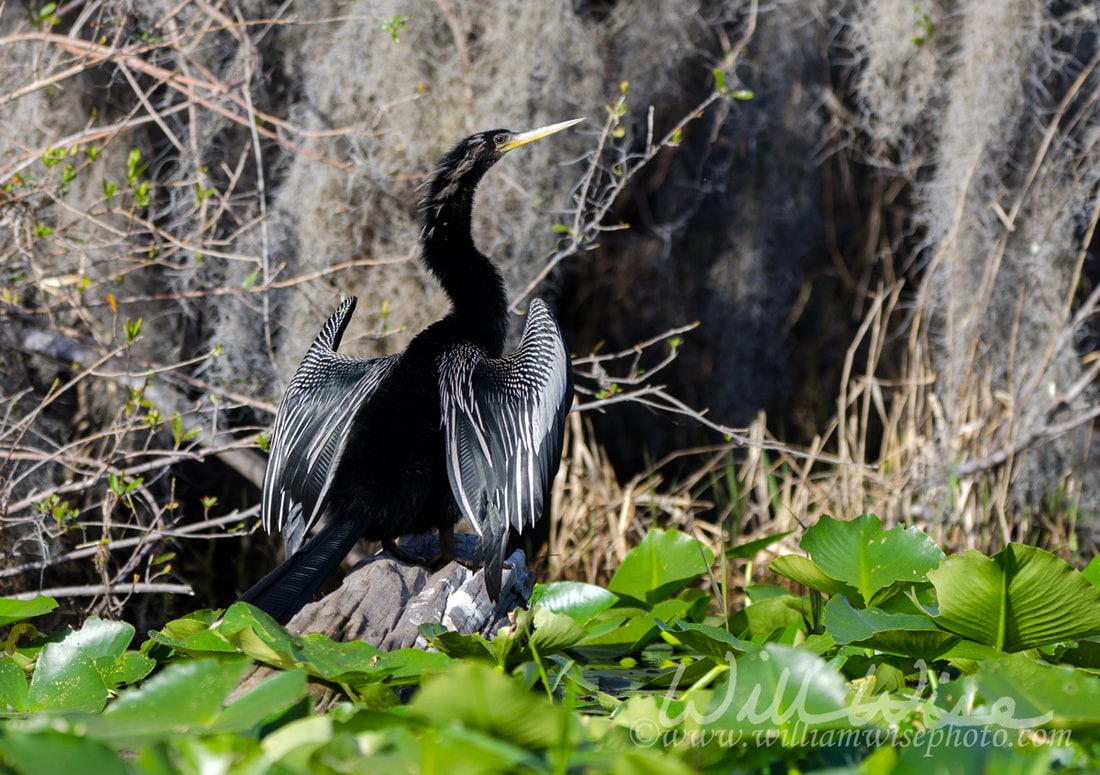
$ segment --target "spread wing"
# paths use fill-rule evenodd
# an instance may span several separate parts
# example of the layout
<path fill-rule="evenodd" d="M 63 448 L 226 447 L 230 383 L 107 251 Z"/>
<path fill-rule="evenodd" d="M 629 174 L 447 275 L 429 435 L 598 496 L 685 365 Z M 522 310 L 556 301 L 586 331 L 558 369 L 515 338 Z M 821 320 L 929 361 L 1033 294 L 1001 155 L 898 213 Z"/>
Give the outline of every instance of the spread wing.
<path fill-rule="evenodd" d="M 571 360 L 556 321 L 545 303 L 535 298 L 529 307 L 525 329 L 516 351 L 503 358 L 490 358 L 479 348 L 467 344 L 453 347 L 441 356 L 439 373 L 449 481 L 462 513 L 479 535 L 479 553 L 486 568 L 486 585 L 493 599 L 498 598 L 510 527 L 521 532 L 539 519 L 561 456 L 565 419 L 574 398 Z"/>
<path fill-rule="evenodd" d="M 344 452 L 354 416 L 377 390 L 401 355 L 370 359 L 354 359 L 335 352 L 354 310 L 357 298 L 349 296 L 328 320 L 304 357 L 281 402 L 272 433 L 269 462 L 265 473 L 262 496 L 262 523 L 267 532 L 282 531 L 288 557 L 296 552 L 325 509 L 331 484 Z"/>

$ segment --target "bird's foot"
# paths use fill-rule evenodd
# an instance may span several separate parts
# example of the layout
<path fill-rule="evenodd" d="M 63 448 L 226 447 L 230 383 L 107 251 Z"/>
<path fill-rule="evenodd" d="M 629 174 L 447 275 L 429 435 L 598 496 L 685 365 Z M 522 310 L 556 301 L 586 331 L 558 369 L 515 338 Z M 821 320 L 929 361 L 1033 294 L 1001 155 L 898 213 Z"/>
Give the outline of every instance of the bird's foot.
<path fill-rule="evenodd" d="M 398 547 L 395 539 L 384 539 L 382 543 L 384 550 L 401 562 L 409 564 L 422 565 L 437 570 L 453 561 L 457 560 L 471 569 L 476 569 L 473 559 L 459 558 L 456 551 L 453 528 L 442 528 L 439 532 L 439 542 L 440 550 L 434 555 L 421 554 L 407 551 Z M 421 544 L 422 548 L 427 549 L 428 547 Z"/>
<path fill-rule="evenodd" d="M 414 565 L 429 564 L 432 560 L 422 555 L 409 552 L 399 548 L 394 539 L 384 539 L 382 543 L 384 550 L 394 557 L 397 560 L 403 563 Z"/>

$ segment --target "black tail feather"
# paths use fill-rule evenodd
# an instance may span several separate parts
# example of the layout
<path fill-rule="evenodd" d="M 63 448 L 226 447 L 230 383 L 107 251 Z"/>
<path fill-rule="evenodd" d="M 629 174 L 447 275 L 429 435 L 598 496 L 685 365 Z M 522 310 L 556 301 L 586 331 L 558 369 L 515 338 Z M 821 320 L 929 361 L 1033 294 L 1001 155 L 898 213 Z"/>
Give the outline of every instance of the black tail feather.
<path fill-rule="evenodd" d="M 309 602 L 319 587 L 338 566 L 362 535 L 363 525 L 355 520 L 338 520 L 329 522 L 295 553 L 243 594 L 238 601 L 250 603 L 265 611 L 281 624 L 285 624 L 305 605 Z"/>

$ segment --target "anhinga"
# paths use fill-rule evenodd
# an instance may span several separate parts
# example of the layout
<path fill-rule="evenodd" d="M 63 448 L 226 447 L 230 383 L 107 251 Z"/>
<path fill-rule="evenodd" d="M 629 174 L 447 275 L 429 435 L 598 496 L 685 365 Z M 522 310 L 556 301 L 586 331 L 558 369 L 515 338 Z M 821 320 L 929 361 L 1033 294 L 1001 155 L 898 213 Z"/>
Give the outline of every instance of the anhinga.
<path fill-rule="evenodd" d="M 486 171 L 508 151 L 578 123 L 575 119 L 519 134 L 500 129 L 468 136 L 443 157 L 427 183 L 427 194 L 422 202 L 421 259 L 443 287 L 453 305 L 449 313 L 416 336 L 403 352 L 381 358 L 355 359 L 336 352 L 357 300 L 348 297 L 323 327 L 291 381 L 277 413 L 262 493 L 262 522 L 267 531 L 281 530 L 286 541 L 286 560 L 241 597 L 284 623 L 299 611 L 360 538 L 382 541 L 392 550 L 396 537 L 437 528 L 443 556 L 453 555 L 453 525 L 463 515 L 479 535 L 475 559 L 484 567 L 486 588 L 494 601 L 499 597 L 510 527 L 521 531 L 539 519 L 561 456 L 565 420 L 574 396 L 569 354 L 556 322 L 544 301 L 533 299 L 517 350 L 503 354 L 508 326 L 508 300 L 502 275 L 492 261 L 475 247 L 470 229 L 475 189 Z M 307 542 L 308 531 L 324 514 L 328 522 Z"/>

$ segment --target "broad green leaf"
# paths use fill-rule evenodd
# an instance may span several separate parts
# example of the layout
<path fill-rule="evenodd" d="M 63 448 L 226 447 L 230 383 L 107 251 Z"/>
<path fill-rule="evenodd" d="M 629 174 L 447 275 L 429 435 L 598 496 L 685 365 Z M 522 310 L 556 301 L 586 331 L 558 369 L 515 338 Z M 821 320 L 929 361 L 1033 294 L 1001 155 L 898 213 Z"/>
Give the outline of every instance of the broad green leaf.
<path fill-rule="evenodd" d="M 807 530 L 800 544 L 817 566 L 830 577 L 844 582 L 858 589 L 865 605 L 873 605 L 876 593 L 897 581 L 914 583 L 924 581 L 928 573 L 943 561 L 944 553 L 929 537 L 918 529 L 899 526 L 884 531 L 878 516 L 866 514 L 850 521 L 838 521 L 826 515 Z"/>
<path fill-rule="evenodd" d="M 107 688 L 92 658 L 76 647 L 61 643 L 48 643 L 39 654 L 28 692 L 28 704 L 32 710 L 83 711 L 97 712 L 103 709 L 108 696 Z"/>
<path fill-rule="evenodd" d="M 23 775 L 60 775 L 64 773 L 94 773 L 98 775 L 124 775 L 128 772 L 120 756 L 98 741 L 50 730 L 33 733 L 7 729 L 0 733 L 0 761 L 6 758 L 17 764 L 19 773 Z"/>
<path fill-rule="evenodd" d="M 1040 549 L 1013 543 L 992 557 L 985 557 L 975 550 L 947 558 L 940 567 L 927 575 L 937 591 L 938 613 L 932 617 L 943 628 L 1003 651 L 1013 652 L 1066 640 L 1075 640 L 1100 633 L 1100 592 L 1065 561 Z"/>
<path fill-rule="evenodd" d="M 363 641 L 357 640 L 345 642 L 335 641 L 322 634 L 307 634 L 297 638 L 297 654 L 300 659 L 300 664 L 312 674 L 328 680 L 339 681 L 342 676 L 354 673 L 364 673 L 373 670 L 375 659 L 385 652 Z"/>
<path fill-rule="evenodd" d="M 26 672 L 19 666 L 9 659 L 0 660 L 0 711 L 11 709 L 17 711 L 28 711 L 29 700 L 28 696 L 29 682 Z"/>
<path fill-rule="evenodd" d="M 100 734 L 125 739 L 191 729 L 201 729 L 214 722 L 221 712 L 226 699 L 239 683 L 250 663 L 246 658 L 229 659 L 202 659 L 172 664 L 146 681 L 139 687 L 125 691 L 103 713 L 104 726 L 99 728 Z"/>
<path fill-rule="evenodd" d="M 770 730 L 800 732 L 810 729 L 837 729 L 853 727 L 853 719 L 847 708 L 847 685 L 844 679 L 820 657 L 801 650 L 775 644 L 767 644 L 761 649 L 737 659 L 723 680 L 716 685 L 702 721 L 705 728 L 739 731 L 750 735 Z"/>
<path fill-rule="evenodd" d="M 696 539 L 679 531 L 654 528 L 643 539 L 640 544 L 629 552 L 611 579 L 608 588 L 612 593 L 645 603 L 651 606 L 670 597 L 693 580 L 706 573 L 714 560 L 713 553 Z"/>
<path fill-rule="evenodd" d="M 877 771 L 860 768 L 860 772 L 906 775 L 923 775 L 928 772 L 940 775 L 968 775 L 973 772 L 993 775 L 1048 775 L 1066 767 L 1055 766 L 1058 749 L 1055 745 L 1030 744 L 1018 745 L 1005 744 L 1005 741 L 1016 741 L 1018 733 L 1014 729 L 1011 734 L 994 735 L 995 730 L 971 726 L 964 723 L 957 726 L 943 726 L 923 731 L 919 737 L 913 735 L 911 744 L 892 749 L 885 746 L 878 751 L 892 751 L 897 760 L 896 766 L 884 767 Z"/>
<path fill-rule="evenodd" d="M 307 676 L 303 670 L 289 670 L 278 672 L 258 685 L 251 688 L 237 698 L 221 712 L 208 731 L 235 733 L 248 731 L 265 719 L 287 708 L 304 696 Z"/>
<path fill-rule="evenodd" d="M 411 715 L 441 727 L 461 726 L 496 737 L 527 749 L 570 747 L 578 744 L 583 736 L 579 721 L 568 709 L 549 702 L 546 697 L 526 690 L 513 679 L 492 668 L 474 663 L 468 663 L 426 681 L 412 701 L 409 711 Z"/>
<path fill-rule="evenodd" d="M 618 597 L 604 588 L 595 585 L 573 581 L 561 581 L 548 584 L 537 584 L 528 603 L 529 606 L 540 605 L 553 612 L 568 615 L 583 626 L 601 613 L 618 602 Z"/>
<path fill-rule="evenodd" d="M 1100 589 L 1100 554 L 1093 557 L 1082 572 L 1082 574 L 1095 588 Z"/>
<path fill-rule="evenodd" d="M 1066 666 L 1051 666 L 1042 664 L 1020 653 L 984 661 L 976 676 L 979 694 L 986 701 L 991 722 L 1005 727 L 1033 729 L 1043 726 L 1063 727 L 1100 726 L 1100 677 Z"/>
<path fill-rule="evenodd" d="M 21 600 L 9 598 L 0 598 L 0 627 L 20 620 L 42 615 L 51 611 L 57 607 L 56 599 L 46 596 L 40 595 L 30 600 Z"/>
<path fill-rule="evenodd" d="M 79 629 L 69 633 L 59 642 L 75 647 L 92 659 L 106 686 L 114 690 L 120 683 L 136 681 L 146 675 L 156 666 L 154 661 L 135 652 L 125 653 L 135 633 L 134 627 L 126 622 L 105 620 L 93 615 L 87 619 Z"/>
<path fill-rule="evenodd" d="M 769 566 L 770 570 L 795 581 L 809 588 L 833 597 L 842 595 L 857 603 L 862 601 L 857 590 L 842 581 L 830 577 L 810 559 L 799 555 L 789 554 L 776 557 Z"/>
<path fill-rule="evenodd" d="M 935 659 L 959 640 L 958 636 L 940 628 L 925 614 L 893 614 L 874 608 L 856 609 L 842 596 L 829 601 L 825 608 L 823 622 L 827 630 L 839 644 L 858 642 L 879 650 L 907 656 L 928 659 Z"/>
<path fill-rule="evenodd" d="M 294 721 L 266 736 L 262 742 L 264 752 L 268 758 L 285 766 L 296 764 L 304 771 L 304 767 L 308 765 L 308 755 L 333 739 L 333 720 L 331 716 L 323 716 L 311 716 Z"/>
<path fill-rule="evenodd" d="M 554 612 L 540 605 L 531 609 L 533 624 L 529 637 L 529 645 L 541 656 L 547 656 L 559 652 L 576 644 L 585 638 L 588 633 L 574 619 L 566 614 Z"/>

